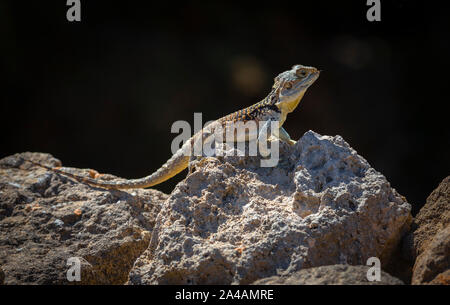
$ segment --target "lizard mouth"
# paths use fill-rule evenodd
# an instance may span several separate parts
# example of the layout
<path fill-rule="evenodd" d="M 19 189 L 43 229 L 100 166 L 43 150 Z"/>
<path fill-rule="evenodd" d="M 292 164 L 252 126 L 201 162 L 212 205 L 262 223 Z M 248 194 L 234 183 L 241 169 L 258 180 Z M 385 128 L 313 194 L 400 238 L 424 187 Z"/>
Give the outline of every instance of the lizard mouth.
<path fill-rule="evenodd" d="M 316 81 L 320 74 L 320 71 L 316 70 L 318 71 L 309 74 L 306 78 L 297 80 L 293 83 L 292 87 L 288 92 L 283 94 L 284 97 L 290 97 L 299 94 L 300 92 L 305 90 Z"/>

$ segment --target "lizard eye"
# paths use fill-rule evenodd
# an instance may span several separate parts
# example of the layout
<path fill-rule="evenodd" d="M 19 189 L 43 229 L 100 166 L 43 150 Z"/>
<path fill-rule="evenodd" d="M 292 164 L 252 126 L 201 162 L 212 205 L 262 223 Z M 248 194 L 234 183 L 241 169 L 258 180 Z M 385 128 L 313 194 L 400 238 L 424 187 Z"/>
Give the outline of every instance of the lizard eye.
<path fill-rule="evenodd" d="M 292 88 L 292 84 L 290 83 L 286 83 L 285 88 L 287 89 L 291 89 Z"/>
<path fill-rule="evenodd" d="M 303 77 L 301 78 L 306 77 L 307 73 L 305 70 L 298 70 L 296 74 L 298 75 L 296 76 Z"/>

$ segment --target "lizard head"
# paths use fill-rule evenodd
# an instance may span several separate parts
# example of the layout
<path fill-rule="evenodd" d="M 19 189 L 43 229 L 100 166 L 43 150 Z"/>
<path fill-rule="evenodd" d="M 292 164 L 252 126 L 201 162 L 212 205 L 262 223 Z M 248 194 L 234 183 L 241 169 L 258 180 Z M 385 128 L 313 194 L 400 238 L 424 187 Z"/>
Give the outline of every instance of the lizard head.
<path fill-rule="evenodd" d="M 319 70 L 313 67 L 298 65 L 294 65 L 292 69 L 279 74 L 275 79 L 273 88 L 278 91 L 278 98 L 276 104 L 275 104 L 279 109 L 288 113 L 293 111 L 297 106 L 309 86 L 313 84 L 320 74 Z"/>

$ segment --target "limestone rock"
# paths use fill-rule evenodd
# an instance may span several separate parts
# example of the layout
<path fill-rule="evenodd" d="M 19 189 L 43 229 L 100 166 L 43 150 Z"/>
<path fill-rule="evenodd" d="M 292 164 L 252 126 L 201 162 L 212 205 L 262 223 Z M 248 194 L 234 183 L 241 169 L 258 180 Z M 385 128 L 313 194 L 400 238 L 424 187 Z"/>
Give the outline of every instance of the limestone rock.
<path fill-rule="evenodd" d="M 71 266 L 66 264 L 69 257 L 78 257 L 81 264 L 81 282 L 72 282 L 84 284 L 122 284 L 127 281 L 128 274 L 135 260 L 148 246 L 156 215 L 167 195 L 155 190 L 111 191 L 91 187 L 19 160 L 18 154 L 0 160 L 0 264 L 5 274 L 5 284 L 68 284 L 66 274 Z M 60 166 L 61 162 L 50 155 L 39 153 L 25 153 L 19 155 L 38 162 L 54 166 Z M 89 170 L 71 169 L 75 173 L 87 175 Z"/>
<path fill-rule="evenodd" d="M 255 285 L 403 285 L 402 281 L 381 270 L 380 281 L 368 281 L 367 277 L 367 273 L 370 267 L 368 266 L 336 265 L 328 265 L 300 270 L 290 275 L 284 277 L 280 276 L 273 276 L 259 280 L 253 283 Z"/>
<path fill-rule="evenodd" d="M 280 161 L 276 167 L 260 167 L 260 157 L 245 157 L 231 156 L 204 158 L 197 162 L 194 172 L 178 185 L 163 205 L 158 215 L 149 248 L 136 262 L 129 276 L 128 284 L 249 284 L 259 279 L 275 275 L 288 275 L 305 268 L 336 264 L 365 265 L 368 258 L 379 257 L 382 265 L 387 263 L 394 248 L 411 222 L 410 207 L 405 198 L 397 193 L 382 174 L 377 171 L 339 136 L 325 136 L 309 131 L 293 147 L 280 142 Z"/>

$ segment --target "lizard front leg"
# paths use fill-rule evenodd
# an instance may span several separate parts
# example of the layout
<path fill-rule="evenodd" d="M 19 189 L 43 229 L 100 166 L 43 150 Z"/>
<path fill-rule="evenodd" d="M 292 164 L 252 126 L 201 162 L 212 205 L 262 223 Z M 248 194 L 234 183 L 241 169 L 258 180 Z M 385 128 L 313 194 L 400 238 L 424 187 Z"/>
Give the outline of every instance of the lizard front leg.
<path fill-rule="evenodd" d="M 277 135 L 279 128 L 272 128 L 272 124 L 279 122 L 273 119 L 269 119 L 269 120 L 265 122 L 260 131 L 257 140 L 258 146 L 261 156 L 265 158 L 270 156 L 271 152 L 268 148 L 268 143 L 272 137 L 278 138 L 278 135 Z"/>
<path fill-rule="evenodd" d="M 268 140 L 268 132 L 270 124 L 271 121 L 269 120 L 264 124 L 259 133 L 257 140 L 259 151 L 262 157 L 267 157 L 270 155 L 270 151 L 268 150 L 267 145 L 263 145 L 262 146 L 263 140 L 266 144 Z"/>
<path fill-rule="evenodd" d="M 272 141 L 271 144 L 270 150 L 268 149 L 267 145 L 271 137 L 276 138 L 275 134 L 276 134 L 279 129 L 279 121 L 275 119 L 271 118 L 265 123 L 259 133 L 258 140 L 257 138 L 260 155 L 265 159 L 261 159 L 261 167 L 273 167 L 277 165 L 279 161 L 279 141 Z M 268 139 L 268 135 L 270 136 Z"/>
<path fill-rule="evenodd" d="M 273 134 L 281 140 L 291 145 L 295 145 L 296 143 L 296 141 L 292 140 L 290 136 L 287 132 L 283 127 L 280 127 L 277 133 Z"/>

